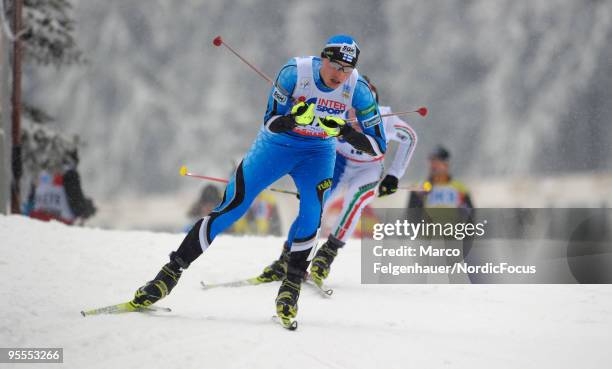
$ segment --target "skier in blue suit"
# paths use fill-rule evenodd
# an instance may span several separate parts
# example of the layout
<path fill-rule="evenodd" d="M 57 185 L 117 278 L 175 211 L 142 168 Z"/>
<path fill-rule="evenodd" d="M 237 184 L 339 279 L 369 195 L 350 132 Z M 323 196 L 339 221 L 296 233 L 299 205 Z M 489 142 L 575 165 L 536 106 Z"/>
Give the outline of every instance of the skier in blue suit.
<path fill-rule="evenodd" d="M 381 155 L 387 148 L 378 106 L 367 82 L 359 76 L 356 66 L 360 51 L 358 45 L 350 36 L 338 35 L 330 38 L 319 57 L 299 57 L 291 59 L 281 70 L 269 95 L 264 123 L 254 143 L 236 170 L 227 186 L 221 203 L 207 216 L 195 223 L 177 250 L 170 254 L 170 262 L 166 264 L 153 280 L 138 289 L 131 303 L 136 308 L 152 304 L 169 294 L 177 283 L 183 270 L 208 248 L 218 234 L 222 232 L 243 215 L 260 192 L 284 175 L 291 175 L 300 194 L 299 212 L 288 235 L 289 252 L 286 276 L 282 281 L 276 301 L 278 315 L 285 324 L 297 315 L 297 304 L 302 280 L 309 263 L 308 258 L 317 239 L 324 201 L 331 186 L 336 152 L 336 137 L 341 137 L 357 149 L 374 156 Z M 355 109 L 362 132 L 358 132 L 342 119 L 349 108 Z"/>

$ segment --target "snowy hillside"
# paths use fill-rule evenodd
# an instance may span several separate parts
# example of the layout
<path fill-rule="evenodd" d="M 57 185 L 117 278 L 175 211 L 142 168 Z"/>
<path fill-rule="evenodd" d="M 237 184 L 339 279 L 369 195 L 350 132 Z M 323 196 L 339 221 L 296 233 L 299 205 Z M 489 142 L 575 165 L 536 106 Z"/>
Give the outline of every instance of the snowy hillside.
<path fill-rule="evenodd" d="M 78 311 L 128 299 L 139 285 L 153 276 L 182 238 L 180 234 L 114 231 L 68 227 L 55 223 L 42 223 L 17 216 L 0 216 L 0 283 L 2 294 L 0 305 L 0 341 L 2 347 L 64 347 L 64 368 L 369 368 L 605 368 L 612 358 L 609 345 L 612 328 L 612 291 L 609 286 L 561 285 L 540 286 L 398 285 L 360 285 L 359 244 L 351 243 L 342 251 L 329 282 L 336 289 L 333 298 L 325 299 L 305 288 L 300 301 L 300 328 L 295 332 L 286 331 L 270 321 L 278 285 L 204 291 L 198 287 L 199 280 L 221 282 L 254 275 L 279 252 L 281 240 L 276 238 L 235 238 L 223 236 L 186 272 L 177 288 L 162 304 L 173 308 L 173 313 L 158 315 L 131 314 L 82 318 Z"/>

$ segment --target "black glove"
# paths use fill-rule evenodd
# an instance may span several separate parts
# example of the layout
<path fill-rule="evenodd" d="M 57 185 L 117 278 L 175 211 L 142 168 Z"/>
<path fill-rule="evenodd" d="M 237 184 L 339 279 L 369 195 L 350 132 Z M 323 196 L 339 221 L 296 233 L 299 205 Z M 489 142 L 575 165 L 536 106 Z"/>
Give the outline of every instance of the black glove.
<path fill-rule="evenodd" d="M 370 142 L 365 134 L 356 130 L 352 128 L 351 124 L 346 124 L 341 126 L 340 125 L 340 129 L 339 136 L 340 136 L 356 149 L 373 156 L 376 154 Z"/>
<path fill-rule="evenodd" d="M 293 129 L 296 125 L 294 119 L 290 116 L 279 116 L 273 121 L 269 124 L 268 128 L 274 133 L 281 133 L 289 131 Z"/>
<path fill-rule="evenodd" d="M 398 178 L 394 176 L 390 175 L 386 175 L 384 179 L 381 182 L 379 186 L 379 197 L 390 195 L 396 192 L 398 187 Z"/>

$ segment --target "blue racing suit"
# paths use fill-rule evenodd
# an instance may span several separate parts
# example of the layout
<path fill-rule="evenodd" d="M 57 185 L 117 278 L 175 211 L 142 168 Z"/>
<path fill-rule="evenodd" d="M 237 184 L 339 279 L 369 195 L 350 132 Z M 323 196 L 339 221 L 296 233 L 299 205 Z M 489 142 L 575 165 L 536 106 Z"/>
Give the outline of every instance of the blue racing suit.
<path fill-rule="evenodd" d="M 320 137 L 303 135 L 294 131 L 275 133 L 268 129 L 268 125 L 275 119 L 290 112 L 293 105 L 292 95 L 298 82 L 296 61 L 292 58 L 280 71 L 268 98 L 268 104 L 263 125 L 255 141 L 227 185 L 222 202 L 211 214 L 195 225 L 200 226 L 199 235 L 200 245 L 204 251 L 219 233 L 226 229 L 243 215 L 260 192 L 277 180 L 287 174 L 291 176 L 300 194 L 299 213 L 292 226 L 288 236 L 288 241 L 292 251 L 301 251 L 310 249 L 316 241 L 321 221 L 323 204 L 331 186 L 336 152 L 335 148 L 336 140 L 331 137 Z M 352 104 L 363 132 L 368 136 L 375 152 L 384 153 L 386 149 L 386 141 L 378 107 L 366 81 L 359 77 L 353 93 Z M 333 91 L 322 82 L 320 75 L 321 59 L 314 58 L 312 64 L 314 80 L 317 88 L 324 92 Z"/>

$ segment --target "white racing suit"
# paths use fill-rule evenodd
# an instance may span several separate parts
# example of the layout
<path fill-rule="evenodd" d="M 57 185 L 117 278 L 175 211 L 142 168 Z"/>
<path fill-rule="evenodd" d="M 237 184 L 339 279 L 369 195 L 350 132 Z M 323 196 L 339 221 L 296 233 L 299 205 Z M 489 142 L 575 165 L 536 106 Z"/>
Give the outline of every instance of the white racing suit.
<path fill-rule="evenodd" d="M 339 139 L 336 149 L 337 154 L 335 163 L 332 188 L 325 206 L 326 209 L 341 192 L 345 189 L 342 210 L 332 230 L 331 235 L 343 243 L 351 236 L 359 220 L 363 210 L 376 196 L 377 186 L 383 175 L 383 168 L 384 155 L 371 156 L 355 149 L 347 143 Z M 417 136 L 414 130 L 405 122 L 396 116 L 383 117 L 386 141 L 397 141 L 399 145 L 392 163 L 387 173 L 401 179 L 404 174 L 413 154 L 417 141 Z M 390 107 L 384 106 L 379 106 L 381 115 L 392 113 Z"/>

